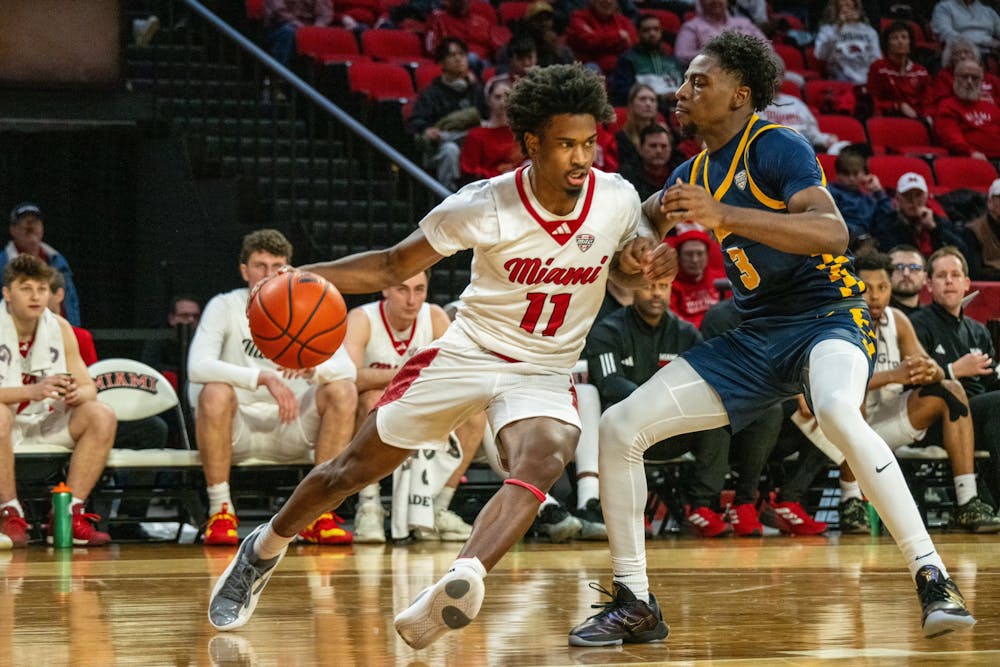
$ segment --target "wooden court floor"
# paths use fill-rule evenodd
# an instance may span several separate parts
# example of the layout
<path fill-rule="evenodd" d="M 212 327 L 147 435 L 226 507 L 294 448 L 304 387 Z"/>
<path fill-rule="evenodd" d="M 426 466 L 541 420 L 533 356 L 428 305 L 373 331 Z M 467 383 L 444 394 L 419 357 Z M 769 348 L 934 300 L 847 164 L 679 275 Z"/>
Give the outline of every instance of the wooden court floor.
<path fill-rule="evenodd" d="M 597 579 L 608 584 L 607 543 L 521 544 L 487 578 L 487 597 L 477 621 L 422 651 L 411 650 L 394 634 L 391 617 L 445 569 L 457 551 L 457 544 L 335 547 L 293 546 L 269 585 L 250 624 L 237 632 L 216 633 L 206 621 L 206 605 L 210 587 L 235 550 L 176 544 L 125 545 L 57 552 L 43 546 L 0 553 L 0 665 L 36 667 L 51 665 L 280 666 L 487 665 L 1000 665 L 1000 537 L 936 533 L 934 537 L 980 623 L 972 630 L 928 641 L 920 635 L 918 602 L 895 545 L 887 537 L 815 537 L 701 540 L 663 537 L 649 542 L 650 578 L 672 632 L 663 643 L 596 649 L 568 648 L 567 629 L 590 614 L 598 596 L 586 584 Z"/>

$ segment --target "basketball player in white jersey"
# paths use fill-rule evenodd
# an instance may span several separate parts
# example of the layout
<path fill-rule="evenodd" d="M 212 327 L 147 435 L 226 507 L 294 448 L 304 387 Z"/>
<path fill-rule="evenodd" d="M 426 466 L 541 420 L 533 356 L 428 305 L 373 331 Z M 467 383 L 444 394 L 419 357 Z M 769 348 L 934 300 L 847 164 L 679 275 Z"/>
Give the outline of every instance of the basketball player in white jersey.
<path fill-rule="evenodd" d="M 357 367 L 358 408 L 356 422 L 358 429 L 377 404 L 398 370 L 412 356 L 442 335 L 451 323 L 442 307 L 427 303 L 429 272 L 425 271 L 411 277 L 399 284 L 382 290 L 383 299 L 357 307 L 348 313 L 347 332 L 343 345 Z M 457 467 L 434 497 L 434 525 L 432 529 L 418 529 L 414 531 L 417 537 L 424 540 L 465 541 L 471 533 L 471 527 L 448 508 L 457 486 L 483 438 L 485 415 L 481 413 L 467 420 L 455 433 L 463 449 Z M 380 543 L 385 541 L 384 514 L 380 498 L 380 484 L 374 483 L 359 491 L 359 503 L 355 514 L 354 541 L 364 543 Z"/>
<path fill-rule="evenodd" d="M 613 117 L 601 77 L 577 64 L 532 69 L 513 85 L 507 103 L 509 123 L 531 161 L 530 166 L 464 187 L 432 210 L 411 235 L 394 246 L 308 267 L 347 293 L 367 293 L 396 284 L 462 249 L 472 248 L 471 280 L 454 323 L 442 337 L 410 359 L 397 373 L 379 404 L 342 455 L 310 472 L 277 515 L 247 538 L 211 593 L 208 616 L 215 629 L 239 628 L 249 620 L 263 589 L 295 534 L 319 513 L 393 471 L 418 448 L 440 440 L 469 416 L 486 409 L 509 478 L 478 514 L 471 536 L 449 571 L 394 619 L 396 630 L 412 648 L 425 647 L 449 630 L 464 627 L 477 616 L 485 594 L 484 577 L 529 528 L 545 495 L 573 456 L 581 426 L 572 395 L 571 372 L 604 296 L 608 277 L 630 287 L 676 275 L 676 257 L 667 246 L 635 234 L 642 216 L 636 190 L 620 176 L 592 169 L 597 141 L 597 124 Z"/>
<path fill-rule="evenodd" d="M 351 436 L 357 402 L 355 368 L 345 350 L 313 369 L 284 370 L 262 355 L 251 338 L 246 311 L 250 290 L 290 261 L 293 247 L 279 231 L 265 228 L 244 236 L 240 258 L 240 272 L 248 286 L 215 296 L 206 306 L 190 345 L 188 360 L 190 404 L 195 407 L 196 438 L 204 472 L 209 502 L 209 518 L 204 531 L 203 544 L 226 546 L 238 544 L 236 512 L 231 499 L 229 483 L 231 462 L 253 457 L 279 461 L 307 458 L 311 450 L 317 463 L 333 458 L 345 447 Z M 333 513 L 331 505 L 301 529 L 301 540 L 321 544 L 350 544 L 352 534 L 339 525 L 344 522 Z"/>
<path fill-rule="evenodd" d="M 20 444 L 55 444 L 73 449 L 66 481 L 72 492 L 71 508 L 73 544 L 77 546 L 101 546 L 111 541 L 108 534 L 97 530 L 93 523 L 101 517 L 84 511 L 83 504 L 104 469 L 116 433 L 116 417 L 108 406 L 96 400 L 96 388 L 80 355 L 77 341 L 69 322 L 48 310 L 50 283 L 54 270 L 35 255 L 21 254 L 9 262 L 3 272 L 3 301 L 0 305 L 0 476 L 0 532 L 10 540 L 0 539 L 5 548 L 26 546 L 28 525 L 16 494 L 13 448 Z M 52 523 L 50 518 L 47 541 L 52 542 Z"/>
<path fill-rule="evenodd" d="M 941 438 L 953 470 L 957 506 L 949 521 L 951 527 L 972 532 L 1000 532 L 1000 519 L 988 504 L 979 499 L 974 464 L 974 431 L 967 397 L 960 382 L 947 379 L 943 370 L 925 351 L 907 317 L 899 310 L 890 306 L 892 262 L 886 254 L 859 255 L 854 265 L 867 289 L 864 294 L 876 331 L 876 363 L 866 396 L 866 420 L 892 449 L 923 440 L 931 426 L 940 423 Z M 868 532 L 869 526 L 858 482 L 849 467 L 844 463 L 841 468 L 841 532 Z"/>

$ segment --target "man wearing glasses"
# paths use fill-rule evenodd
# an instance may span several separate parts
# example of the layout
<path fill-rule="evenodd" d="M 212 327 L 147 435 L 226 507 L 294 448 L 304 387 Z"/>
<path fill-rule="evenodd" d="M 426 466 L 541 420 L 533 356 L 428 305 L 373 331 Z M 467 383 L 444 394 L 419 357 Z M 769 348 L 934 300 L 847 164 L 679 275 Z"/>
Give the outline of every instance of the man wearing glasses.
<path fill-rule="evenodd" d="M 900 245 L 891 249 L 889 253 L 892 267 L 890 276 L 892 293 L 890 305 L 900 310 L 909 317 L 912 313 L 920 308 L 920 294 L 926 285 L 927 277 L 925 269 L 925 259 L 916 247 L 908 245 Z"/>

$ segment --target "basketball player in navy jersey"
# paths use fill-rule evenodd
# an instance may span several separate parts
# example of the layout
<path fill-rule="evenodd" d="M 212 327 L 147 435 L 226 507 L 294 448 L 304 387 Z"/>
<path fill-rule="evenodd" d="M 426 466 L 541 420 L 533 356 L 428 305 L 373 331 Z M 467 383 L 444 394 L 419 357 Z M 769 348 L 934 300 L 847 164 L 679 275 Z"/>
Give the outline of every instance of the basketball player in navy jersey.
<path fill-rule="evenodd" d="M 864 289 L 847 256 L 848 230 L 828 191 L 810 144 L 794 131 L 762 121 L 756 114 L 773 99 L 775 66 L 765 41 L 727 31 L 711 41 L 690 65 L 677 95 L 676 115 L 684 131 L 703 140 L 707 149 L 676 169 L 662 192 L 646 201 L 645 212 L 662 234 L 687 219 L 713 230 L 721 244 L 742 324 L 731 332 L 698 345 L 664 368 L 626 399 L 603 413 L 600 426 L 600 484 L 613 564 L 612 600 L 600 611 L 569 632 L 570 645 L 596 646 L 649 641 L 662 637 L 659 609 L 649 590 L 644 547 L 643 510 L 647 498 L 642 453 L 653 443 L 688 432 L 729 425 L 737 432 L 769 405 L 804 391 L 823 431 L 842 451 L 904 555 L 923 607 L 922 632 L 930 637 L 975 624 L 928 535 L 891 450 L 866 423 L 860 409 L 873 365 L 874 346 L 870 316 L 861 295 Z"/>

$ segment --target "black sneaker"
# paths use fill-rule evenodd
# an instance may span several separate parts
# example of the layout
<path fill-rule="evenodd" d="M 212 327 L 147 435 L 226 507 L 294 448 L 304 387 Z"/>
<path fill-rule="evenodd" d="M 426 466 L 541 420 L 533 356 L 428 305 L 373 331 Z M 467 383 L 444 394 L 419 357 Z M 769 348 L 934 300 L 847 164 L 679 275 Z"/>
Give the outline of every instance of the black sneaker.
<path fill-rule="evenodd" d="M 580 520 L 582 527 L 580 535 L 580 539 L 587 540 L 594 540 L 607 541 L 607 531 L 599 499 L 592 498 L 588 500 L 583 509 L 578 509 L 572 512 L 575 517 Z"/>
<path fill-rule="evenodd" d="M 578 536 L 583 528 L 580 520 L 570 514 L 568 510 L 558 504 L 551 504 L 543 508 L 536 521 L 537 530 L 547 536 L 554 543 L 566 542 Z"/>
<path fill-rule="evenodd" d="M 953 580 L 944 577 L 941 571 L 933 565 L 927 565 L 919 569 L 916 575 L 917 592 L 922 604 L 922 626 L 925 637 L 932 638 L 960 629 L 973 626 L 977 622 L 968 611 L 963 597 Z"/>
<path fill-rule="evenodd" d="M 650 594 L 648 603 L 637 599 L 627 587 L 617 582 L 613 582 L 611 593 L 598 584 L 591 583 L 590 587 L 612 598 L 610 602 L 592 605 L 595 608 L 604 608 L 599 613 L 589 618 L 569 632 L 569 646 L 604 646 L 650 642 L 666 638 L 670 630 L 663 621 L 661 612 L 654 596 Z"/>
<path fill-rule="evenodd" d="M 868 516 L 866 506 L 864 501 L 858 498 L 851 498 L 839 504 L 839 527 L 842 534 L 870 534 L 871 526 Z"/>
<path fill-rule="evenodd" d="M 1000 517 L 995 515 L 992 508 L 977 497 L 974 497 L 966 503 L 957 507 L 949 519 L 949 528 L 976 533 L 992 533 L 1000 531 Z"/>

